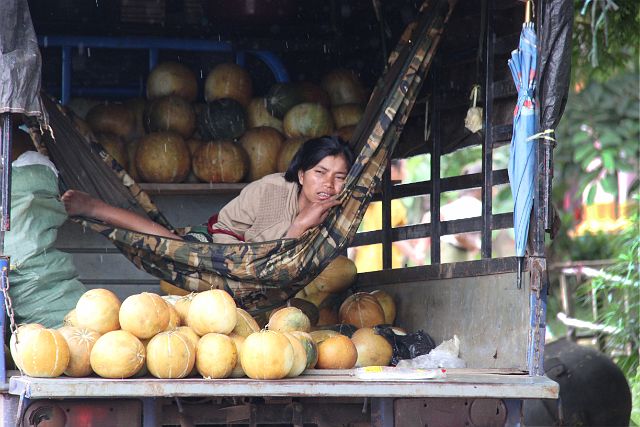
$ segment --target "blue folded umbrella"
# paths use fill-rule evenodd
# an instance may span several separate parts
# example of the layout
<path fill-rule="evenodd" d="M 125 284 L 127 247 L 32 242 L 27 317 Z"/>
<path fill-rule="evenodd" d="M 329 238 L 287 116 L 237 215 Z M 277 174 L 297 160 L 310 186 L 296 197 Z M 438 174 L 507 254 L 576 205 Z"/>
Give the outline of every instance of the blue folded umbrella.
<path fill-rule="evenodd" d="M 508 173 L 514 201 L 514 229 L 516 252 L 516 256 L 520 258 L 519 265 L 518 287 L 520 283 L 522 261 L 525 254 L 528 235 L 529 224 L 533 203 L 536 163 L 535 139 L 533 138 L 537 130 L 537 121 L 534 95 L 537 54 L 537 38 L 532 23 L 524 23 L 518 49 L 513 51 L 508 64 L 511 70 L 518 93 L 518 99 L 514 110 L 513 133 L 510 148 L 510 156 L 508 168 Z"/>

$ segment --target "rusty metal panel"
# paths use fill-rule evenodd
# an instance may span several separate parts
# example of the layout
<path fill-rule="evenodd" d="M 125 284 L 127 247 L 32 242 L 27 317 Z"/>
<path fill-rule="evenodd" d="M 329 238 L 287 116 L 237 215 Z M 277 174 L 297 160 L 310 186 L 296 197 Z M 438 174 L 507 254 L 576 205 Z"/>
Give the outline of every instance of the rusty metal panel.
<path fill-rule="evenodd" d="M 460 357 L 464 359 L 468 368 L 512 368 L 527 371 L 527 351 L 529 326 L 529 302 L 528 275 L 524 274 L 525 284 L 520 290 L 516 288 L 515 272 L 486 276 L 419 281 L 376 287 L 387 291 L 393 295 L 397 305 L 398 316 L 395 323 L 399 326 L 411 331 L 422 329 L 430 334 L 437 343 L 452 338 L 455 333 L 460 339 Z M 365 290 L 370 291 L 375 287 L 360 286 Z"/>
<path fill-rule="evenodd" d="M 295 425 L 315 425 L 321 427 L 343 427 L 370 426 L 370 417 L 366 399 L 323 399 L 287 398 L 275 403 L 258 398 L 238 402 L 228 399 L 219 403 L 208 399 L 194 402 L 186 401 L 181 401 L 182 413 L 175 402 L 163 405 L 161 419 L 163 424 L 179 425 L 181 420 L 186 420 L 196 425 L 233 425 L 240 424 L 245 425 L 253 423 L 260 425 L 278 424 Z"/>
<path fill-rule="evenodd" d="M 439 427 L 462 426 L 495 427 L 504 426 L 507 419 L 507 408 L 505 402 L 500 399 L 396 399 L 394 403 L 395 426 L 420 426 Z"/>
<path fill-rule="evenodd" d="M 342 397 L 453 397 L 488 398 L 538 398 L 555 399 L 558 395 L 558 384 L 542 376 L 460 373 L 450 370 L 445 379 L 422 381 L 381 381 L 361 380 L 354 377 L 348 369 L 341 375 L 323 375 L 318 371 L 295 378 L 272 381 L 246 379 L 223 379 L 211 380 L 190 378 L 177 380 L 146 378 L 125 379 L 121 380 L 93 378 L 71 378 L 67 377 L 51 378 L 11 377 L 9 393 L 19 395 L 23 393 L 30 398 L 107 397 L 163 397 L 184 396 L 201 397 L 224 396 L 249 396 Z"/>
<path fill-rule="evenodd" d="M 138 400 L 112 399 L 108 400 L 100 399 L 73 399 L 57 400 L 43 399 L 41 400 L 32 400 L 30 404 L 25 410 L 22 418 L 24 425 L 33 425 L 39 419 L 61 420 L 65 422 L 64 426 L 79 426 L 106 427 L 129 426 L 133 427 L 142 425 L 142 403 Z"/>

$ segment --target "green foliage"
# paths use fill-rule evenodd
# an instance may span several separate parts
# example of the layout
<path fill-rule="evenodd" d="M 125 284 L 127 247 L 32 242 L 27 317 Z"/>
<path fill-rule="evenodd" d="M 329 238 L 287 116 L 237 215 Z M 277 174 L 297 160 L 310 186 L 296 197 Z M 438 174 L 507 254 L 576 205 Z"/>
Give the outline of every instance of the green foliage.
<path fill-rule="evenodd" d="M 600 233 L 594 234 L 588 233 L 581 236 L 577 236 L 573 238 L 557 239 L 552 247 L 554 261 L 567 261 L 578 260 L 582 261 L 595 260 L 604 260 L 614 258 L 616 251 L 614 240 L 610 234 Z"/>
<path fill-rule="evenodd" d="M 623 70 L 630 61 L 637 61 L 640 51 L 640 2 L 633 0 L 614 1 L 608 0 L 574 0 L 575 13 L 573 39 L 572 66 L 575 81 L 587 81 L 592 79 L 605 80 L 610 76 Z"/>
<path fill-rule="evenodd" d="M 636 420 L 640 415 L 640 362 L 639 358 L 640 352 L 640 224 L 637 213 L 632 218 L 630 224 L 613 243 L 613 247 L 618 248 L 617 263 L 603 270 L 598 276 L 582 285 L 581 292 L 590 295 L 593 289 L 600 295 L 605 297 L 605 301 L 599 313 L 598 323 L 615 328 L 615 332 L 607 336 L 605 349 L 614 359 L 625 375 L 634 391 L 634 409 Z"/>
<path fill-rule="evenodd" d="M 572 93 L 557 133 L 559 143 L 556 152 L 556 169 L 559 180 L 566 185 L 557 189 L 565 193 L 568 184 L 575 186 L 574 190 L 579 196 L 587 185 L 597 178 L 605 191 L 617 195 L 618 183 L 617 171 L 637 171 L 640 152 L 638 142 L 640 138 L 640 89 L 637 71 L 622 73 L 605 82 L 592 81 L 579 93 Z M 588 204 L 592 202 L 593 194 L 590 194 Z"/>

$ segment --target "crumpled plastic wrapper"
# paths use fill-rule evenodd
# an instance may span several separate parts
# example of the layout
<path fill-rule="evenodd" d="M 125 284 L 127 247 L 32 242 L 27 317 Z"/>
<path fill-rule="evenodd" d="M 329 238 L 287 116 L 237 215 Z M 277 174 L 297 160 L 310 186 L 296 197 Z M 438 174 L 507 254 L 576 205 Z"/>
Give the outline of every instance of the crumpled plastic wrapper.
<path fill-rule="evenodd" d="M 466 368 L 466 363 L 463 359 L 459 358 L 459 353 L 460 341 L 456 334 L 452 339 L 443 342 L 428 353 L 411 359 L 399 360 L 397 367 L 430 369 L 437 368 L 444 368 L 448 369 L 455 368 Z"/>
<path fill-rule="evenodd" d="M 464 123 L 465 123 L 465 128 L 467 128 L 470 132 L 475 133 L 483 129 L 483 109 L 480 107 L 470 107 L 467 112 Z"/>

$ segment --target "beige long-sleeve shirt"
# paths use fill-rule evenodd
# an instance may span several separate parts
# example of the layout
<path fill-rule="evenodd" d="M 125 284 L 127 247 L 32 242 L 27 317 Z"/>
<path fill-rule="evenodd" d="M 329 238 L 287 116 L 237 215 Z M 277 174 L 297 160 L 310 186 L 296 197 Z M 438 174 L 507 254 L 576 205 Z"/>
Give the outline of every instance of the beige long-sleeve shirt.
<path fill-rule="evenodd" d="M 244 238 L 245 242 L 259 242 L 279 239 L 284 236 L 298 213 L 298 207 L 299 185 L 294 182 L 286 182 L 282 173 L 276 173 L 264 177 L 247 185 L 236 198 L 230 202 L 219 212 L 218 221 L 213 228 L 230 231 Z M 225 234 L 212 234 L 213 242 L 218 243 L 237 243 L 238 241 L 235 237 Z"/>

